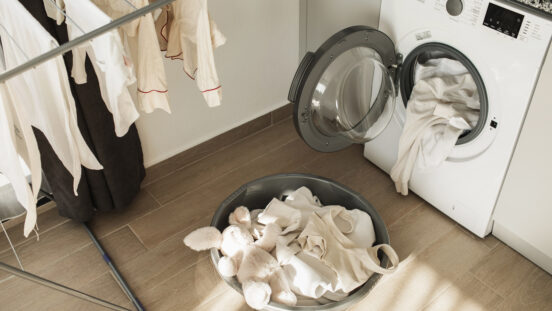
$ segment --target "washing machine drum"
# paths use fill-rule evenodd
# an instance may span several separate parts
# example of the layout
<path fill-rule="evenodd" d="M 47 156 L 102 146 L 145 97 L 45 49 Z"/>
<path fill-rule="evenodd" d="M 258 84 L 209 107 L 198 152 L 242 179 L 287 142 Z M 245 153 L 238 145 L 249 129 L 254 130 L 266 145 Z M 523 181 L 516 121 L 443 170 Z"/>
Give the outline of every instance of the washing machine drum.
<path fill-rule="evenodd" d="M 366 26 L 356 26 L 345 29 L 328 39 L 315 53 L 309 52 L 303 59 L 293 81 L 288 98 L 294 105 L 294 120 L 298 132 L 308 145 L 318 151 L 329 152 L 340 150 L 354 143 L 365 143 L 377 137 L 389 123 L 393 115 L 396 94 L 393 78 L 388 68 L 392 68 L 397 62 L 394 45 L 391 39 L 381 32 Z"/>

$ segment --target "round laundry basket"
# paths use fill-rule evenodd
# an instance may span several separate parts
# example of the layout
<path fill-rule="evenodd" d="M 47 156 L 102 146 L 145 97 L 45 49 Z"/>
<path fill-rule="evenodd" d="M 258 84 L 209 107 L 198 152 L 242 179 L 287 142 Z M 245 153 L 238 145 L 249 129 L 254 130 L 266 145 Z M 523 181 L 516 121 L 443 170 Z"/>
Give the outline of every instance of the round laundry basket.
<path fill-rule="evenodd" d="M 376 244 L 389 243 L 389 236 L 384 222 L 372 205 L 359 194 L 340 184 L 325 178 L 306 174 L 279 174 L 261 178 L 244 185 L 229 196 L 219 207 L 212 220 L 211 225 L 222 231 L 228 226 L 228 217 L 238 206 L 245 206 L 250 209 L 264 209 L 273 198 L 284 199 L 288 195 L 300 187 L 304 186 L 310 189 L 314 195 L 318 196 L 323 205 L 341 205 L 349 209 L 358 209 L 366 212 L 372 217 L 376 238 Z M 264 310 L 300 310 L 304 311 L 311 310 L 344 310 L 357 303 L 369 293 L 381 277 L 381 274 L 374 273 L 364 285 L 358 288 L 345 299 L 339 302 L 333 302 L 328 304 L 315 306 L 302 306 L 292 307 L 272 302 Z M 235 290 L 242 294 L 241 285 L 235 277 L 227 278 L 220 276 Z M 218 250 L 212 248 L 211 253 L 212 261 L 216 268 L 221 255 Z M 384 254 L 380 254 L 381 267 L 387 267 L 389 260 Z"/>

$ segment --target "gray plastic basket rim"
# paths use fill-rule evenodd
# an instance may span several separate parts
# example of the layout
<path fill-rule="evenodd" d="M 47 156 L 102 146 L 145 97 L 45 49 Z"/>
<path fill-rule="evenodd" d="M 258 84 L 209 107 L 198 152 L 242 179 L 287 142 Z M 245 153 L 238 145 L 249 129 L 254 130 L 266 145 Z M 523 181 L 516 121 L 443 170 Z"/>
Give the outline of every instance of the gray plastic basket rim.
<path fill-rule="evenodd" d="M 254 188 L 267 183 L 277 183 L 302 180 L 311 183 L 319 184 L 325 187 L 330 187 L 358 201 L 364 211 L 368 212 L 372 219 L 376 233 L 376 237 L 379 243 L 390 243 L 389 236 L 384 222 L 373 206 L 360 194 L 341 184 L 332 180 L 322 177 L 309 174 L 288 173 L 267 176 L 252 181 L 240 187 L 226 198 L 219 206 L 212 220 L 211 225 L 216 227 L 222 223 L 227 223 L 227 216 L 230 212 L 229 209 L 233 210 L 240 205 L 235 202 L 239 197 L 247 194 L 248 189 Z M 380 279 L 382 274 L 374 273 L 366 283 L 357 289 L 349 296 L 344 300 L 323 305 L 313 306 L 300 306 L 292 307 L 280 304 L 271 301 L 265 310 L 278 311 L 294 310 L 307 311 L 313 311 L 318 310 L 329 311 L 344 310 L 354 305 L 364 298 L 373 288 Z M 235 277 L 227 278 L 221 276 L 222 279 L 235 290 L 243 295 L 241 285 Z M 218 250 L 212 248 L 211 253 L 211 260 L 217 271 L 216 267 L 221 256 Z M 389 261 L 387 257 L 383 256 L 380 264 L 384 267 L 389 266 Z M 279 194 L 267 194 L 267 197 L 279 197 Z M 324 196 L 324 194 L 318 194 L 313 190 L 314 195 Z M 264 206 L 260 207 L 255 206 L 255 208 L 264 208 Z M 230 206 L 234 203 L 234 207 Z"/>

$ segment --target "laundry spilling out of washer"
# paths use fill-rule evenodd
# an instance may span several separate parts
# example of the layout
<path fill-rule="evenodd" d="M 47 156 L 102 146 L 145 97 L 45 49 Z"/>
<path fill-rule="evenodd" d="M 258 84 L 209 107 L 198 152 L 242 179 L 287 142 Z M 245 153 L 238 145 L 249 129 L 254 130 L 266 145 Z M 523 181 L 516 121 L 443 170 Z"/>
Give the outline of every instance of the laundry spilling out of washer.
<path fill-rule="evenodd" d="M 336 33 L 315 52 L 307 52 L 295 76 L 288 99 L 295 104 L 298 131 L 307 144 L 324 153 L 340 150 L 354 143 L 365 143 L 364 156 L 400 182 L 399 190 L 405 194 L 410 189 L 447 215 L 480 237 L 486 236 L 492 230 L 492 215 L 538 74 L 549 41 L 535 36 L 534 32 L 544 32 L 541 38 L 549 38 L 552 30 L 539 25 L 543 23 L 537 16 L 526 16 L 524 25 L 518 13 L 490 3 L 485 7 L 483 1 L 463 1 L 462 7 L 452 5 L 455 1 L 429 1 L 424 4 L 408 1 L 391 0 L 382 2 L 379 29 L 362 26 L 353 26 Z M 439 59 L 451 59 L 462 65 L 477 91 L 465 94 L 466 100 L 473 101 L 469 97 L 477 94 L 479 109 L 478 118 L 468 117 L 471 130 L 462 133 L 452 148 L 440 145 L 426 136 L 426 145 L 447 149 L 438 159 L 431 159 L 418 140 L 414 152 L 408 154 L 402 149 L 401 135 L 419 135 L 402 132 L 411 122 L 407 105 L 415 89 L 418 64 Z M 408 176 L 399 178 L 399 170 L 392 172 L 398 156 L 414 155 L 408 163 L 413 163 L 421 149 L 421 159 L 426 165 L 411 165 Z M 513 66 L 510 60 L 524 54 L 524 66 Z M 455 14 L 456 9 L 462 9 L 464 17 L 459 19 Z M 479 17 L 483 20 L 481 25 L 475 25 Z M 412 16 L 427 16 L 427 18 L 412 18 Z M 498 56 L 494 49 L 498 49 L 502 52 Z"/>

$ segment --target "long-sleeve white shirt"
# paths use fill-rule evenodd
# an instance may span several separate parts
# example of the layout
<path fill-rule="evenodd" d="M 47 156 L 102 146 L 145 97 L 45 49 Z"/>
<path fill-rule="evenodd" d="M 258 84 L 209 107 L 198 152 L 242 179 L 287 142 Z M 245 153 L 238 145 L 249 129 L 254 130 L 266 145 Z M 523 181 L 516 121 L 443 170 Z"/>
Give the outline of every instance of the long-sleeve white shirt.
<path fill-rule="evenodd" d="M 29 123 L 43 133 L 64 166 L 74 178 L 73 187 L 75 194 L 81 177 L 81 164 L 90 169 L 103 169 L 84 140 L 78 127 L 75 103 L 71 92 L 64 62 L 62 57 L 58 56 L 32 69 L 5 81 L 2 93 L 3 108 L 6 124 L 14 124 L 20 128 L 14 132 L 8 127 L 5 133 L 11 133 L 4 138 L 16 143 L 15 147 L 18 153 L 29 164 L 33 178 L 33 188 L 40 186 L 40 169 L 36 159 L 36 141 L 30 131 Z M 1 0 L 0 5 L 0 22 L 5 30 L 16 40 L 17 44 L 7 37 L 2 41 L 3 55 L 7 69 L 13 68 L 24 63 L 30 59 L 59 46 L 55 40 L 17 0 Z M 33 212 L 30 207 L 27 215 L 29 222 L 25 226 L 25 234 L 28 235 L 34 225 Z M 29 191 L 23 190 L 23 186 L 16 186 L 20 188 L 20 199 L 29 207 L 33 199 L 29 197 L 25 199 L 23 193 Z M 13 153 L 7 163 L 15 166 L 20 162 L 14 160 Z M 35 199 L 38 189 L 34 188 L 32 194 Z M 21 151 L 24 145 L 27 153 Z M 17 184 L 22 185 L 19 180 Z"/>

